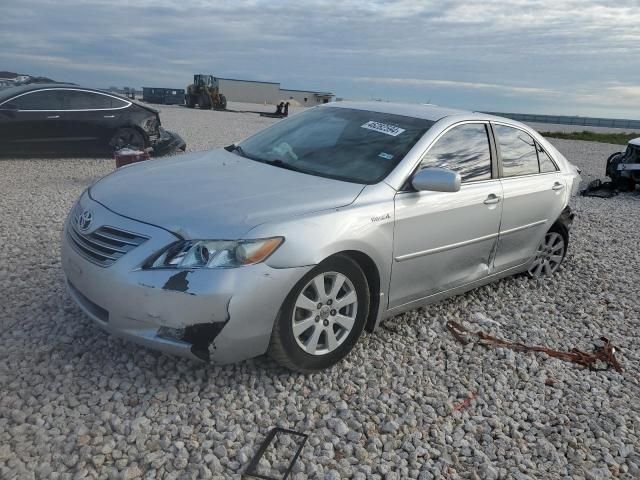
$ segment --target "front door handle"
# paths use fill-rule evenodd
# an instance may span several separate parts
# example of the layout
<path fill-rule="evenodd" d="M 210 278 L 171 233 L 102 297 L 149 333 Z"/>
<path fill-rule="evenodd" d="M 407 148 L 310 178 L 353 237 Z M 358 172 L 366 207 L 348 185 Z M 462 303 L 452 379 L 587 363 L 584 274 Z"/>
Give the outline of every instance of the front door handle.
<path fill-rule="evenodd" d="M 46 117 L 48 119 L 56 119 L 60 118 L 60 115 L 51 115 Z"/>
<path fill-rule="evenodd" d="M 103 118 L 114 118 L 117 116 L 115 115 L 104 115 Z"/>
<path fill-rule="evenodd" d="M 499 203 L 501 199 L 500 198 L 500 197 L 494 194 L 490 194 L 485 200 L 483 203 L 487 205 L 490 205 Z"/>
<path fill-rule="evenodd" d="M 565 187 L 564 186 L 563 184 L 559 182 L 555 182 L 552 188 L 555 191 L 561 190 Z"/>

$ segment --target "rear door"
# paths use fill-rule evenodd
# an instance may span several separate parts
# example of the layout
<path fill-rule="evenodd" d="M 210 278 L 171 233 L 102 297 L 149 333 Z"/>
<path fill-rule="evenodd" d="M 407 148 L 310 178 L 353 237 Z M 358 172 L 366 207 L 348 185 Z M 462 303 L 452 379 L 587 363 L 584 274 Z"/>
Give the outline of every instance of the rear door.
<path fill-rule="evenodd" d="M 25 93 L 4 102 L 0 107 L 0 142 L 3 153 L 41 153 L 53 151 L 61 139 L 62 133 L 60 121 L 62 114 L 61 110 L 62 102 L 58 91 L 51 89 L 45 89 Z"/>
<path fill-rule="evenodd" d="M 443 133 L 424 155 L 419 168 L 440 167 L 460 172 L 463 181 L 459 192 L 435 192 L 406 190 L 398 193 L 395 198 L 395 225 L 393 262 L 389 306 L 393 308 L 483 278 L 489 274 L 492 254 L 498 235 L 502 206 L 502 188 L 497 175 L 495 159 L 487 123 L 481 122 L 467 122 L 455 125 Z"/>
<path fill-rule="evenodd" d="M 565 181 L 551 157 L 544 150 L 525 130 L 511 125 L 492 122 L 500 162 L 501 180 L 504 197 L 502 220 L 494 264 L 497 272 L 529 262 L 535 254 L 538 245 L 548 230 L 559 216 L 563 208 L 567 188 Z"/>
<path fill-rule="evenodd" d="M 71 142 L 84 149 L 91 150 L 100 150 L 105 148 L 108 142 L 121 122 L 122 111 L 131 104 L 116 97 L 107 94 L 77 89 L 67 89 L 62 92 L 65 114 L 61 124 L 67 141 Z"/>

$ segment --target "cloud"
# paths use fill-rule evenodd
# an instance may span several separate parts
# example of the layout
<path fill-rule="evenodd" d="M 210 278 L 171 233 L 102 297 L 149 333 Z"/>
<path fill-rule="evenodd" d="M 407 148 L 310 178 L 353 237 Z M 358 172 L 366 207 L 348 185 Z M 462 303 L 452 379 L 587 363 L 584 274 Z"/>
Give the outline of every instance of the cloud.
<path fill-rule="evenodd" d="M 334 91 L 343 97 L 375 97 L 422 101 L 426 95 L 436 94 L 440 102 L 459 107 L 551 112 L 588 113 L 589 107 L 613 115 L 637 115 L 630 104 L 616 99 L 634 98 L 640 64 L 640 13 L 635 0 L 619 0 L 607 3 L 596 0 L 485 0 L 479 3 L 460 0 L 342 0 L 310 0 L 306 2 L 254 0 L 212 3 L 204 0 L 113 0 L 108 3 L 96 0 L 4 0 L 0 20 L 0 69 L 19 70 L 96 86 L 142 84 L 174 87 L 187 85 L 193 73 L 211 73 L 223 76 L 278 81 L 287 87 Z M 614 99 L 609 108 L 606 99 Z"/>
<path fill-rule="evenodd" d="M 428 79 L 381 77 L 383 78 L 365 77 L 357 77 L 356 81 L 379 84 L 395 85 L 448 87 L 466 89 L 493 90 L 513 94 L 517 94 L 555 96 L 560 95 L 559 92 L 543 88 L 505 85 L 486 83 Z"/>

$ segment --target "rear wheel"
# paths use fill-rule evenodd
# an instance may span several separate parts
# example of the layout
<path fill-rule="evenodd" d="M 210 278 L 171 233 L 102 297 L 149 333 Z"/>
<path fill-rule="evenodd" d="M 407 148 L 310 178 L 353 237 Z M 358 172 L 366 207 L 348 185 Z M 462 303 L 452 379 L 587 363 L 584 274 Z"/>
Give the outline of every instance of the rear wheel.
<path fill-rule="evenodd" d="M 538 247 L 536 255 L 527 272 L 531 277 L 535 278 L 552 275 L 559 267 L 565 258 L 567 250 L 567 239 L 563 231 L 559 227 L 555 226 L 548 231 Z"/>
<path fill-rule="evenodd" d="M 143 150 L 146 146 L 146 142 L 143 134 L 134 128 L 129 127 L 118 129 L 108 144 L 116 150 L 121 148 L 128 147 Z"/>
<path fill-rule="evenodd" d="M 273 329 L 269 353 L 278 363 L 292 370 L 303 372 L 312 372 L 331 367 L 347 355 L 355 345 L 364 327 L 369 310 L 370 297 L 366 277 L 356 262 L 345 256 L 336 256 L 328 259 L 317 266 L 301 279 L 286 298 Z"/>
<path fill-rule="evenodd" d="M 225 96 L 221 94 L 220 96 L 219 94 L 219 103 L 220 104 L 216 105 L 216 109 L 221 110 L 226 110 L 227 104 L 227 100 Z"/>

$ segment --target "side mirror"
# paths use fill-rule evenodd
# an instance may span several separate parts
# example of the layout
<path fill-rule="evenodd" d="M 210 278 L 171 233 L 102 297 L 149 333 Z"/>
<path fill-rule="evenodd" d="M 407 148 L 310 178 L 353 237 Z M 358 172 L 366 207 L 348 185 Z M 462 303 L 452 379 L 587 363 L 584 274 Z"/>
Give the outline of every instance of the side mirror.
<path fill-rule="evenodd" d="M 461 180 L 460 174 L 451 170 L 443 168 L 425 168 L 415 173 L 411 180 L 411 184 L 417 191 L 423 191 L 456 192 L 460 190 Z"/>
<path fill-rule="evenodd" d="M 0 110 L 18 111 L 17 105 L 13 103 L 4 103 L 4 104 L 0 106 Z"/>

